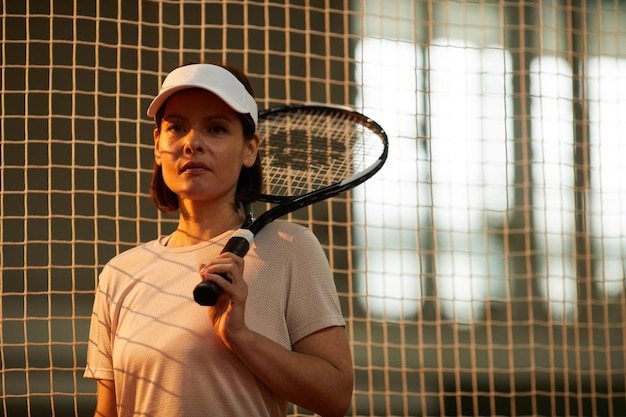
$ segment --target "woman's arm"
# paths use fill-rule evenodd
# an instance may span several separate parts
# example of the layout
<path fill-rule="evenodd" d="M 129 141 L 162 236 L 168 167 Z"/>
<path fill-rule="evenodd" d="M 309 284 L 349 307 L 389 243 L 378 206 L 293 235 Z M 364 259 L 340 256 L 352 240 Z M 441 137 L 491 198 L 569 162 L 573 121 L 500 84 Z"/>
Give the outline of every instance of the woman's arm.
<path fill-rule="evenodd" d="M 242 277 L 244 266 L 243 259 L 232 254 L 224 253 L 217 258 L 209 265 L 200 265 L 200 272 L 204 279 L 210 278 L 222 286 L 224 293 L 215 306 L 208 309 L 209 318 L 214 328 L 225 344 L 267 387 L 281 397 L 291 402 L 325 417 L 334 416 L 343 416 L 350 405 L 353 387 L 353 373 L 351 352 L 344 327 L 338 326 L 327 327 L 311 334 L 296 342 L 290 351 L 279 344 L 248 328 L 245 323 L 245 310 L 248 288 Z M 216 274 L 228 275 L 232 282 L 229 282 Z"/>
<path fill-rule="evenodd" d="M 94 417 L 117 417 L 116 401 L 114 381 L 110 380 L 97 380 L 97 405 Z"/>
<path fill-rule="evenodd" d="M 272 390 L 280 396 L 291 402 L 325 417 L 330 416 L 344 416 L 350 405 L 353 386 L 353 371 L 351 354 L 344 327 L 330 327 L 314 333 L 297 342 L 293 347 L 293 351 L 286 350 L 281 346 L 259 334 L 249 331 L 231 340 L 230 348 L 246 365 L 250 370 Z"/>

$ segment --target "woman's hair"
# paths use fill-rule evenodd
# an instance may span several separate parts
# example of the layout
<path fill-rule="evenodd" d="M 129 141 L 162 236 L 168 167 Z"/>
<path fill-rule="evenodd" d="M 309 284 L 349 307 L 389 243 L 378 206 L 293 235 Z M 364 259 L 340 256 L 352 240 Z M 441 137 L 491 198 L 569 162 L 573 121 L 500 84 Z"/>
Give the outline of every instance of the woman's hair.
<path fill-rule="evenodd" d="M 252 167 L 242 167 L 236 190 L 235 203 L 252 203 L 258 199 L 262 189 L 262 184 L 263 178 L 260 157 L 258 154 Z M 151 196 L 157 208 L 166 213 L 172 213 L 179 209 L 179 202 L 178 197 L 165 183 L 162 172 L 162 167 L 155 162 L 153 168 L 153 173 L 151 183 Z M 256 128 L 252 117 L 248 114 L 243 114 L 237 113 L 242 124 L 243 128 L 243 135 L 245 140 L 252 140 L 256 132 Z M 215 64 L 228 70 L 242 83 L 250 95 L 254 97 L 253 89 L 249 80 L 245 74 L 237 69 L 223 64 Z M 155 116 L 156 129 L 160 130 L 166 104 L 166 101 L 159 109 Z"/>

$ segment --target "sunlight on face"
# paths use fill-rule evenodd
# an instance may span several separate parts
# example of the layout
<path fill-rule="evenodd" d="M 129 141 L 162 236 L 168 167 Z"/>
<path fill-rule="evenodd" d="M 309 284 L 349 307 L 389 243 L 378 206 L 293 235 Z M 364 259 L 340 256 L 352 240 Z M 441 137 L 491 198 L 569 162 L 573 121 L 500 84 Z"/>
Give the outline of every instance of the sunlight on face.
<path fill-rule="evenodd" d="M 193 88 L 180 91 L 171 96 L 164 105 L 165 109 L 160 128 L 154 130 L 155 148 L 155 160 L 161 166 L 164 180 L 168 187 L 179 196 L 179 200 L 199 201 L 220 200 L 234 200 L 236 186 L 242 166 L 251 166 L 256 155 L 256 142 L 244 139 L 242 124 L 237 113 L 216 95 L 205 90 Z"/>

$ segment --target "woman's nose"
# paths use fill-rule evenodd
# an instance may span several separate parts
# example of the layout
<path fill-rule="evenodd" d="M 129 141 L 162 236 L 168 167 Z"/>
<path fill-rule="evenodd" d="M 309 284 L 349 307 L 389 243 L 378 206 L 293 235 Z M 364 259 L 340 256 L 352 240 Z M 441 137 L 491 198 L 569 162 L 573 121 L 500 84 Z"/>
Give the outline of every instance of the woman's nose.
<path fill-rule="evenodd" d="M 187 137 L 184 148 L 184 152 L 188 154 L 203 153 L 204 149 L 201 142 L 197 136 L 194 131 L 190 131 Z"/>

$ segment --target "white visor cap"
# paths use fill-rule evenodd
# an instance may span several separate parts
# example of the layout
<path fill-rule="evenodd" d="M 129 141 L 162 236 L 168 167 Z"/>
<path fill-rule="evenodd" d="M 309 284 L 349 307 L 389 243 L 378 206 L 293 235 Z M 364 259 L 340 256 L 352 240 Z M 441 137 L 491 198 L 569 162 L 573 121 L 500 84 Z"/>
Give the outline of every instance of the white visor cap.
<path fill-rule="evenodd" d="M 153 100 L 148 108 L 147 113 L 148 117 L 154 117 L 168 98 L 178 91 L 191 88 L 201 88 L 216 94 L 234 110 L 242 114 L 250 114 L 256 127 L 258 123 L 258 108 L 255 100 L 242 83 L 228 70 L 220 66 L 211 64 L 192 64 L 179 67 L 168 74 L 163 83 L 158 95 Z"/>

